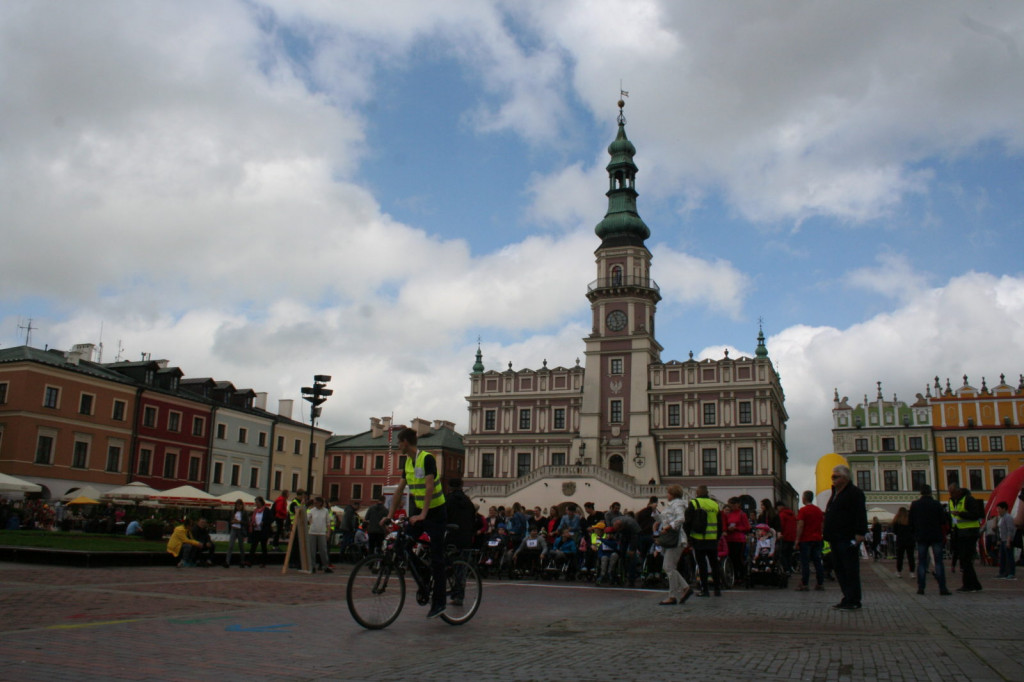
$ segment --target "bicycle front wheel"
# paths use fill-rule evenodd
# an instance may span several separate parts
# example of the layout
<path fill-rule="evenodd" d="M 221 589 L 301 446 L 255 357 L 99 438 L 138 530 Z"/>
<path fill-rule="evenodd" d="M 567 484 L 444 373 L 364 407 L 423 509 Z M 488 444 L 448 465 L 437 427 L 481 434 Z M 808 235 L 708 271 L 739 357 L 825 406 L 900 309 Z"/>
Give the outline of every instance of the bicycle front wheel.
<path fill-rule="evenodd" d="M 482 580 L 474 565 L 462 560 L 455 560 L 446 569 L 446 595 L 447 603 L 445 612 L 440 617 L 451 625 L 460 625 L 470 620 L 478 610 L 482 596 Z"/>
<path fill-rule="evenodd" d="M 393 623 L 403 608 L 406 592 L 404 573 L 393 564 L 390 557 L 376 554 L 357 563 L 348 579 L 346 594 L 349 611 L 358 624 L 369 629 L 382 629 Z"/>

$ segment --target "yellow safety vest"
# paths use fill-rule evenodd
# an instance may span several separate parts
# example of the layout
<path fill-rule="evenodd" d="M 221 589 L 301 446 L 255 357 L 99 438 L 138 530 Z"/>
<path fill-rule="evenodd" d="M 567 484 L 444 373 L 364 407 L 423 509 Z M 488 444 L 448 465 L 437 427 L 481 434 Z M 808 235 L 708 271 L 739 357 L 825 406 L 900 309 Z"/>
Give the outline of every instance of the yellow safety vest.
<path fill-rule="evenodd" d="M 957 501 L 950 500 L 949 507 L 951 514 L 954 528 L 966 530 L 980 528 L 980 519 L 970 520 L 959 519 L 955 514 L 966 511 L 965 504 L 967 497 L 965 494 Z"/>
<path fill-rule="evenodd" d="M 704 509 L 707 514 L 707 526 L 703 533 L 693 532 L 689 534 L 691 540 L 717 540 L 718 534 L 718 517 L 719 509 L 717 503 L 709 498 L 702 498 L 698 497 L 691 500 L 691 505 L 698 509 Z"/>
<path fill-rule="evenodd" d="M 426 488 L 426 475 L 424 470 L 425 460 L 430 453 L 426 451 L 418 451 L 415 458 L 407 457 L 405 464 L 405 478 L 414 502 L 417 508 L 422 511 Z M 445 497 L 442 490 L 440 472 L 435 477 L 432 497 L 430 503 L 430 508 L 433 509 L 445 504 Z"/>

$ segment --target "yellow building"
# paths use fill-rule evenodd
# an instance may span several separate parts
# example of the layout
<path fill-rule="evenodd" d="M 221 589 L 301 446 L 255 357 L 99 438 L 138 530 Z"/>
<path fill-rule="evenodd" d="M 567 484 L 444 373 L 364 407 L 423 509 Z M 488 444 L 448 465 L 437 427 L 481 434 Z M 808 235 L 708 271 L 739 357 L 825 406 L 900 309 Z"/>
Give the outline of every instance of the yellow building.
<path fill-rule="evenodd" d="M 972 387 L 965 374 L 962 387 L 952 391 L 948 378 L 944 390 L 936 377 L 934 386 L 935 396 L 928 399 L 932 409 L 932 425 L 937 464 L 940 480 L 947 484 L 955 482 L 969 489 L 976 498 L 984 500 L 1007 474 L 1024 464 L 1024 374 L 1016 387 L 1007 384 L 1002 374 L 998 385 L 990 389 L 983 378 L 980 390 Z M 939 500 L 948 501 L 948 494 L 942 489 Z"/>

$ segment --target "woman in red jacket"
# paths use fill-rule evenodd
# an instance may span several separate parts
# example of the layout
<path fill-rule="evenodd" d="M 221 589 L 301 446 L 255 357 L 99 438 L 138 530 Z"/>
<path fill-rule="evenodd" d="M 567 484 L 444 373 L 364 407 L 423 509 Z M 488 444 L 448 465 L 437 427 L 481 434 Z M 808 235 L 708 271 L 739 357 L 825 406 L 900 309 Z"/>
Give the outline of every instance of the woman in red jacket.
<path fill-rule="evenodd" d="M 729 555 L 733 568 L 736 585 L 745 579 L 746 573 L 745 554 L 746 550 L 747 536 L 751 528 L 748 516 L 742 508 L 738 497 L 729 498 L 727 505 L 722 513 L 722 519 L 724 536 L 729 548 Z"/>

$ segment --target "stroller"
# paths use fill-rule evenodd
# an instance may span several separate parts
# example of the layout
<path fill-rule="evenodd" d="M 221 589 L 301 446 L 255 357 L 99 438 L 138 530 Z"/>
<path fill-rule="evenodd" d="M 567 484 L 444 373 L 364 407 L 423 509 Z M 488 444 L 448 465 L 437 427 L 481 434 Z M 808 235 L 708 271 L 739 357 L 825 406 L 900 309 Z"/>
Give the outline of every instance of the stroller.
<path fill-rule="evenodd" d="M 783 569 L 777 555 L 776 546 L 776 532 L 766 524 L 759 524 L 755 527 L 748 553 L 747 576 L 746 587 L 750 588 L 760 584 L 785 589 L 788 585 L 789 576 Z"/>

